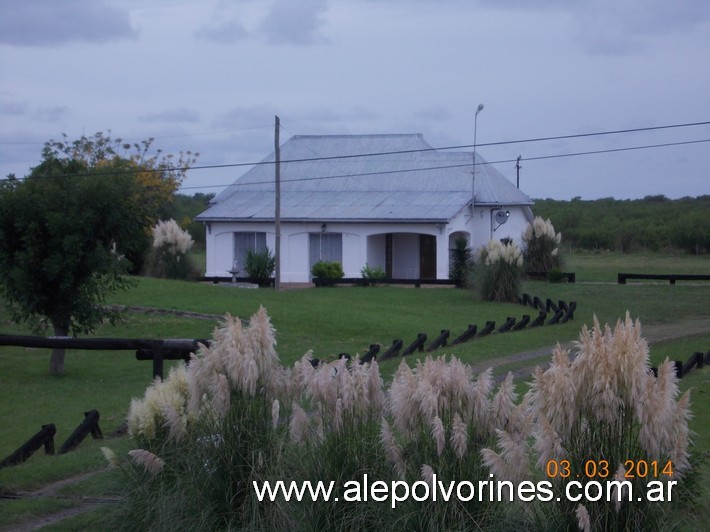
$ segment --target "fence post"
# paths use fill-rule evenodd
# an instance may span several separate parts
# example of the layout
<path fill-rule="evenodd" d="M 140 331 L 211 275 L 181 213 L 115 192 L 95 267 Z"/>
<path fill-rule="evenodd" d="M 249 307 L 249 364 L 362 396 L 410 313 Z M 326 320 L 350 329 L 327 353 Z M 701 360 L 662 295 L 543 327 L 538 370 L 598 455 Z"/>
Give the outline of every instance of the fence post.
<path fill-rule="evenodd" d="M 164 358 L 163 353 L 163 342 L 160 340 L 155 340 L 153 347 L 153 380 L 159 378 L 163 381 Z"/>
<path fill-rule="evenodd" d="M 58 454 L 64 454 L 77 448 L 90 432 L 93 439 L 104 439 L 98 423 L 100 418 L 99 412 L 95 410 L 91 410 L 84 413 L 85 417 L 84 419 L 61 447 Z"/>
<path fill-rule="evenodd" d="M 0 468 L 15 465 L 25 461 L 36 451 L 44 445 L 46 455 L 54 455 L 54 436 L 56 433 L 56 429 L 55 425 L 50 423 L 42 426 L 40 431 L 34 435 L 11 455 L 0 461 Z"/>

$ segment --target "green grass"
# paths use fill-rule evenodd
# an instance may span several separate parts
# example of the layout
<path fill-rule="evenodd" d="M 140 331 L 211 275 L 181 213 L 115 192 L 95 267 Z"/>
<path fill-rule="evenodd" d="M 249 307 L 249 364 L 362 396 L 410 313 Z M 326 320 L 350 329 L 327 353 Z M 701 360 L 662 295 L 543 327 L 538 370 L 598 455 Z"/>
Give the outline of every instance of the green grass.
<path fill-rule="evenodd" d="M 536 311 L 516 304 L 497 304 L 481 302 L 470 291 L 447 288 L 437 289 L 386 287 L 341 287 L 276 292 L 272 289 L 247 290 L 221 285 L 188 283 L 140 278 L 136 289 L 113 296 L 112 303 L 149 306 L 222 315 L 227 312 L 246 319 L 262 305 L 266 308 L 277 331 L 278 350 L 283 361 L 288 365 L 312 348 L 316 357 L 329 357 L 341 352 L 365 353 L 371 343 L 381 343 L 386 349 L 394 339 L 402 339 L 406 344 L 414 340 L 418 332 L 425 332 L 432 340 L 443 329 L 449 330 L 453 339 L 471 324 L 484 325 L 488 319 L 502 325 L 507 316 L 521 318 L 524 313 L 536 316 Z M 466 344 L 451 351 L 467 360 L 474 361 L 575 339 L 582 323 L 591 323 L 594 314 L 602 321 L 613 323 L 628 311 L 648 324 L 684 319 L 698 315 L 709 316 L 710 285 L 660 284 L 608 285 L 602 290 L 596 284 L 550 284 L 543 282 L 524 283 L 524 291 L 545 299 L 577 301 L 578 307 L 573 323 L 508 335 L 499 339 L 486 339 Z M 188 331 L 178 330 L 173 335 L 189 337 Z M 211 325 L 205 321 L 202 334 L 211 330 Z"/>
<path fill-rule="evenodd" d="M 650 254 L 637 253 L 623 254 L 607 252 L 576 252 L 569 254 L 565 254 L 563 258 L 565 262 L 564 270 L 576 273 L 577 282 L 617 282 L 617 273 L 687 274 L 710 274 L 710 258 L 706 255 L 664 254 L 648 253 Z M 635 283 L 640 281 L 627 281 Z"/>
<path fill-rule="evenodd" d="M 501 324 L 507 316 L 537 315 L 534 310 L 513 304 L 481 303 L 471 292 L 449 288 L 347 287 L 278 291 L 271 289 L 247 290 L 209 284 L 139 278 L 134 289 L 111 296 L 111 304 L 182 310 L 218 315 L 228 312 L 246 319 L 261 306 L 265 306 L 277 331 L 277 349 L 284 363 L 289 365 L 311 348 L 319 358 L 330 358 L 341 352 L 364 353 L 371 343 L 381 343 L 385 350 L 395 338 L 413 342 L 418 332 L 426 332 L 431 340 L 446 328 L 454 338 L 474 322 L 481 328 L 488 319 Z M 577 272 L 577 284 L 525 283 L 523 290 L 544 299 L 578 301 L 574 322 L 477 339 L 457 347 L 446 347 L 436 353 L 454 354 L 471 363 L 484 365 L 499 358 L 576 339 L 583 323 L 591 324 L 594 314 L 603 322 L 613 323 L 628 311 L 646 327 L 710 318 L 710 283 L 698 284 L 637 283 L 621 286 L 615 284 L 617 271 L 704 273 L 710 269 L 710 257 L 573 254 L 564 269 Z M 106 435 L 122 423 L 132 397 L 141 396 L 151 380 L 151 362 L 137 362 L 133 352 L 68 351 L 65 377 L 48 376 L 48 350 L 1 347 L 0 352 L 0 460 L 9 454 L 47 422 L 57 425 L 57 449 L 80 422 L 85 411 L 96 408 L 101 414 L 100 426 Z M 0 469 L 0 490 L 32 489 L 79 473 L 106 467 L 98 447 L 105 445 L 125 453 L 132 444 L 125 438 L 97 442 L 88 437 L 78 450 L 63 456 L 44 456 L 41 450 L 23 465 Z M 160 338 L 208 338 L 217 323 L 214 319 L 188 319 L 171 315 L 128 313 L 125 323 L 117 327 L 103 326 L 95 334 L 102 337 Z M 706 368 L 683 379 L 681 386 L 694 386 L 696 447 L 705 457 L 710 451 L 710 416 L 702 406 L 710 389 L 710 374 Z M 651 350 L 653 364 L 667 357 L 684 360 L 694 351 L 710 351 L 710 330 L 700 331 L 685 339 L 656 343 Z M 16 522 L 34 513 L 53 512 L 52 504 L 0 502 L 0 523 L 10 514 Z M 67 493 L 111 494 L 111 475 L 80 483 Z M 11 323 L 0 309 L 0 333 L 29 334 L 28 328 Z M 98 518 L 94 512 L 75 517 L 78 529 Z M 503 365 L 496 371 L 529 367 L 535 360 Z M 392 374 L 400 360 L 393 360 L 382 363 L 383 374 Z M 707 464 L 701 470 L 706 486 L 710 476 Z"/>

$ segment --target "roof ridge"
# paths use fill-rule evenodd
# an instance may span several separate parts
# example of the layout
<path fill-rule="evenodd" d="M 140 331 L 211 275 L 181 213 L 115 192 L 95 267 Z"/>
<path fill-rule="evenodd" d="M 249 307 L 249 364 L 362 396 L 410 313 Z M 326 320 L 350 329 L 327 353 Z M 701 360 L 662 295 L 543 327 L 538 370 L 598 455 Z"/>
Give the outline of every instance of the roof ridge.
<path fill-rule="evenodd" d="M 309 135 L 293 135 L 291 139 L 312 138 L 367 138 L 396 137 L 418 137 L 423 139 L 423 133 L 375 133 L 373 134 L 331 134 Z"/>

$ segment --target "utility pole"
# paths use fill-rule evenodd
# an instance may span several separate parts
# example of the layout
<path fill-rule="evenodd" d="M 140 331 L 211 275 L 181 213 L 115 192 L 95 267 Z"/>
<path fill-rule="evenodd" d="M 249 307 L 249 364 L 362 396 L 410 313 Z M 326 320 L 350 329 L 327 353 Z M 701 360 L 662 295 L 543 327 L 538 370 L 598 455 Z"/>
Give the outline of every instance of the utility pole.
<path fill-rule="evenodd" d="M 516 167 L 516 179 L 517 187 L 519 190 L 519 181 L 520 169 L 522 168 L 520 164 L 521 158 L 521 154 L 517 157 L 515 169 Z"/>
<path fill-rule="evenodd" d="M 280 142 L 279 138 L 280 128 L 280 120 L 278 116 L 275 116 L 275 135 L 274 139 L 275 149 L 275 290 L 280 290 L 281 268 L 280 252 L 281 250 L 281 230 L 280 226 L 281 210 L 280 169 Z"/>
<path fill-rule="evenodd" d="M 484 108 L 484 104 L 479 104 L 475 113 L 474 120 L 474 134 L 473 157 L 472 180 L 471 214 L 471 220 L 472 226 L 471 239 L 473 239 L 473 218 L 474 214 L 475 194 L 475 177 L 477 168 L 476 155 L 477 137 L 476 139 L 477 131 L 477 119 L 478 115 Z"/>

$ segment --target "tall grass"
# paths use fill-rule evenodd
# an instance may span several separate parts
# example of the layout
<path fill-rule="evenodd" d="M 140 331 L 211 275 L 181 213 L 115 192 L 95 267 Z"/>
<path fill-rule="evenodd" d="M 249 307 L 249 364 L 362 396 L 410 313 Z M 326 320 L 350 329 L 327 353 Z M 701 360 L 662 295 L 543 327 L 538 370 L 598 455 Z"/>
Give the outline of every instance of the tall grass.
<path fill-rule="evenodd" d="M 540 217 L 537 217 L 527 226 L 522 235 L 524 266 L 526 271 L 531 272 L 546 273 L 553 269 L 557 269 L 561 268 L 562 262 L 559 253 L 559 247 L 561 240 L 561 233 L 556 233 L 554 228 L 551 222 Z"/>
<path fill-rule="evenodd" d="M 345 529 L 381 527 L 415 529 L 478 529 L 502 522 L 541 526 L 540 516 L 545 516 L 545 528 L 565 530 L 574 527 L 619 530 L 648 527 L 663 515 L 649 502 L 567 503 L 563 490 L 569 477 L 549 473 L 549 461 L 574 467 L 593 461 L 597 478 L 622 480 L 627 459 L 656 461 L 668 477 L 679 481 L 689 469 L 689 393 L 680 397 L 671 362 L 661 365 L 657 379 L 649 371 L 648 347 L 629 316 L 614 328 L 583 328 L 577 345 L 578 357 L 571 363 L 567 352 L 557 347 L 549 370 L 536 372 L 530 390 L 518 404 L 512 374 L 495 388 L 490 370 L 475 376 L 470 367 L 455 358 L 426 358 L 413 369 L 403 362 L 386 388 L 376 362 L 361 364 L 343 359 L 316 365 L 309 352 L 289 370 L 281 365 L 276 352 L 274 330 L 263 308 L 245 326 L 228 316 L 209 347 L 203 347 L 186 370 L 173 370 L 165 382 L 156 381 L 141 400 L 132 401 L 128 428 L 138 447 L 122 460 L 131 484 L 127 527 L 146 529 Z M 335 482 L 335 497 L 341 498 L 349 481 L 369 476 L 388 485 L 399 480 L 431 490 L 456 481 L 488 478 L 488 472 L 500 479 L 517 483 L 540 476 L 545 471 L 560 501 L 547 501 L 531 513 L 529 505 L 508 516 L 499 502 L 476 497 L 466 502 L 456 499 L 371 506 L 358 497 L 337 503 L 320 500 L 258 502 L 252 483 L 281 480 Z M 639 491 L 645 477 L 632 481 Z"/>
<path fill-rule="evenodd" d="M 491 240 L 488 245 L 480 250 L 478 262 L 474 269 L 474 277 L 479 293 L 484 300 L 496 302 L 516 302 L 519 297 L 522 277 L 523 255 L 514 242 L 503 242 L 495 240 Z"/>
<path fill-rule="evenodd" d="M 650 372 L 648 348 L 640 333 L 640 323 L 632 321 L 628 314 L 624 322 L 619 321 L 613 330 L 596 322 L 590 331 L 584 326 L 576 347 L 577 357 L 571 362 L 568 352 L 559 347 L 555 349 L 551 365 L 546 371 L 536 370 L 530 390 L 520 405 L 520 421 L 512 429 L 498 432 L 498 453 L 488 448 L 483 451 L 486 462 L 497 477 L 515 481 L 546 475 L 556 492 L 550 502 L 540 506 L 548 530 L 567 530 L 578 526 L 583 530 L 636 530 L 659 526 L 664 516 L 663 506 L 648 501 L 645 491 L 647 481 L 681 480 L 690 470 L 689 452 L 690 434 L 688 422 L 691 417 L 689 391 L 680 396 L 673 364 L 667 360 L 658 368 L 658 378 Z M 582 484 L 611 480 L 628 483 L 628 487 L 617 487 L 614 503 L 603 498 L 596 502 L 571 502 L 565 495 L 568 483 L 581 480 Z M 637 466 L 642 460 L 644 464 L 657 464 L 650 471 Z"/>

